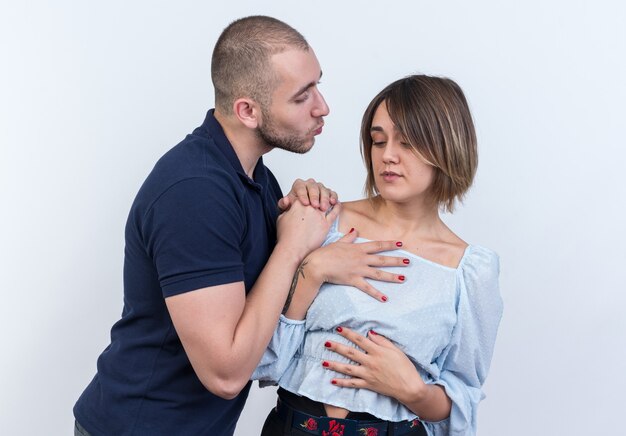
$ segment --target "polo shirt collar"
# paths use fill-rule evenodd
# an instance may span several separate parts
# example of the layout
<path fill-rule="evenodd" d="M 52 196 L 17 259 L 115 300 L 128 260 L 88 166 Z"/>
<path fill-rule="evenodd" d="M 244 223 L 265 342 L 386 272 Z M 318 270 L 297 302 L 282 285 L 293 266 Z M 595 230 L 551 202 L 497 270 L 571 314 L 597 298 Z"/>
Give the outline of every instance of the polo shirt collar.
<path fill-rule="evenodd" d="M 253 174 L 254 180 L 249 177 L 243 169 L 241 163 L 228 139 L 225 134 L 222 127 L 214 115 L 214 109 L 210 109 L 207 113 L 206 117 L 202 125 L 202 127 L 214 141 L 217 147 L 226 158 L 243 181 L 249 184 L 257 190 L 262 190 L 263 186 L 267 186 L 268 180 L 267 169 L 264 164 L 261 156 L 254 169 Z"/>

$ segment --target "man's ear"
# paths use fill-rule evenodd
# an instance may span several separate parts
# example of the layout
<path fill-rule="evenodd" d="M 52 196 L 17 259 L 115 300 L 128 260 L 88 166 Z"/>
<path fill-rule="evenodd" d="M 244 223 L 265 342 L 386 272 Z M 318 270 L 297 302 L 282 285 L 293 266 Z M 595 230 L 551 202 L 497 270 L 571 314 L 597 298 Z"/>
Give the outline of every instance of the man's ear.
<path fill-rule="evenodd" d="M 253 129 L 257 128 L 261 119 L 261 113 L 259 105 L 255 101 L 248 98 L 239 98 L 233 102 L 233 113 L 238 120 L 247 127 Z"/>

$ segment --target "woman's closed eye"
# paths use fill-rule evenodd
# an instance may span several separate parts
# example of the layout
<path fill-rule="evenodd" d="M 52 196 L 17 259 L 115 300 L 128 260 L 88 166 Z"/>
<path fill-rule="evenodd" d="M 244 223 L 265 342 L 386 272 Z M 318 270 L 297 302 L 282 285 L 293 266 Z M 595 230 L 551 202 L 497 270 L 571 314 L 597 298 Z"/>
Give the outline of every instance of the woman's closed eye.
<path fill-rule="evenodd" d="M 387 141 L 387 137 L 386 136 L 379 133 L 378 133 L 371 136 L 372 146 L 380 147 L 385 145 Z"/>

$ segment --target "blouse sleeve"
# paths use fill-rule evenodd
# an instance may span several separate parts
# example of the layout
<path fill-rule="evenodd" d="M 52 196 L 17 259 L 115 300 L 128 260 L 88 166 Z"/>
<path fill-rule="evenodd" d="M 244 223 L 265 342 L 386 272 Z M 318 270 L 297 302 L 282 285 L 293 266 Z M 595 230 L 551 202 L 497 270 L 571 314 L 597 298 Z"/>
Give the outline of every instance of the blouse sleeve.
<path fill-rule="evenodd" d="M 289 365 L 293 357 L 300 347 L 303 341 L 305 332 L 305 320 L 291 320 L 281 315 L 276 329 L 257 367 L 250 378 L 253 380 L 259 380 L 261 386 L 266 386 L 276 384 Z"/>
<path fill-rule="evenodd" d="M 442 385 L 452 402 L 450 418 L 439 422 L 426 422 L 431 434 L 437 436 L 476 435 L 477 405 L 484 397 L 481 388 L 487 376 L 493 352 L 497 331 L 502 314 L 503 306 L 498 284 L 499 268 L 498 256 L 490 250 L 480 247 L 472 247 L 474 250 L 459 269 L 458 282 L 457 323 L 452 333 L 451 340 L 437 360 L 437 365 L 441 370 L 440 376 L 431 383 Z"/>

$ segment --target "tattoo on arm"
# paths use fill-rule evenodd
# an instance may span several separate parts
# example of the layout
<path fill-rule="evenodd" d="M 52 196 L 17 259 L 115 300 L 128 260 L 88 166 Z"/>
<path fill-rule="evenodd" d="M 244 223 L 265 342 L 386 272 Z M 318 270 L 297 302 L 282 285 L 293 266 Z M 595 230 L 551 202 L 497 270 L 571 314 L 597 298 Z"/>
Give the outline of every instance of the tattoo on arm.
<path fill-rule="evenodd" d="M 308 261 L 304 260 L 299 266 L 296 271 L 293 277 L 291 285 L 285 304 L 282 311 L 282 314 L 285 314 L 289 308 L 292 300 L 293 295 L 297 286 L 298 281 L 300 276 L 305 279 L 306 279 L 304 272 L 304 267 L 307 265 Z"/>

